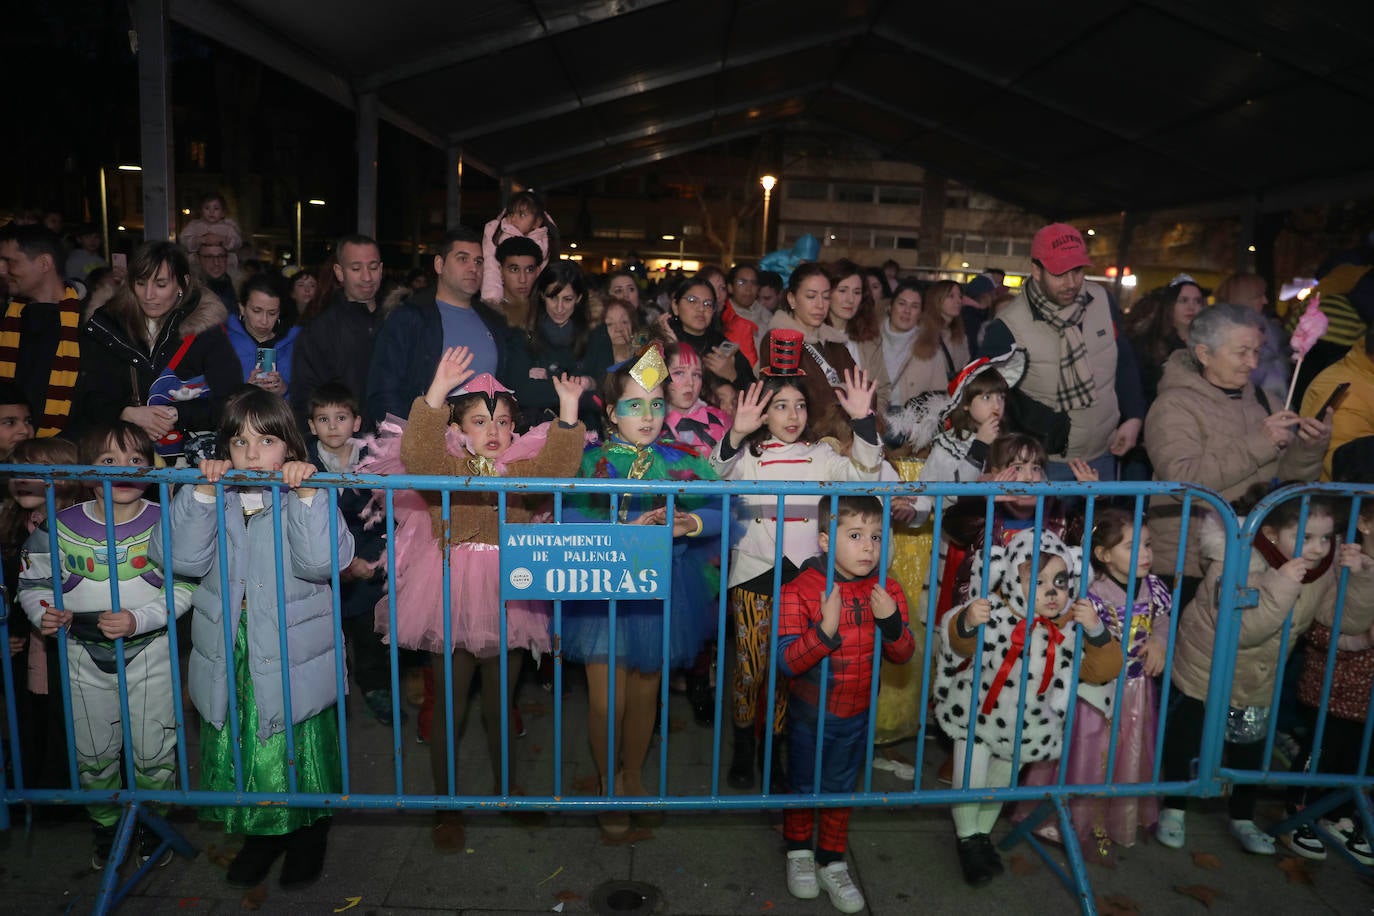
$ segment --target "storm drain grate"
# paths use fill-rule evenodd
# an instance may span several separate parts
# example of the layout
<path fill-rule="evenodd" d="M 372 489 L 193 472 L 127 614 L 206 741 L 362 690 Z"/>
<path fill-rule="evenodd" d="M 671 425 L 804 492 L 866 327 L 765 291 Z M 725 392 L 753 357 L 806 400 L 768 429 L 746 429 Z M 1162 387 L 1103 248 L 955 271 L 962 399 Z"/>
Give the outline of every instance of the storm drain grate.
<path fill-rule="evenodd" d="M 652 885 L 631 881 L 611 881 L 598 886 L 592 893 L 589 901 L 592 911 L 603 916 L 646 916 L 654 910 L 660 898 L 660 891 Z"/>

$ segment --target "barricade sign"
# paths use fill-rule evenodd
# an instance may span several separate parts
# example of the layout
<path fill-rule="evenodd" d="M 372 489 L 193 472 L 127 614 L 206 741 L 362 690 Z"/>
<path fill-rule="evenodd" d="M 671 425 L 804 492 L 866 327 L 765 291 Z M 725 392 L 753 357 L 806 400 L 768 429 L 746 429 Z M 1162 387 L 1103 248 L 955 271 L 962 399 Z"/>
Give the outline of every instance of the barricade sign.
<path fill-rule="evenodd" d="M 540 600 L 577 599 L 635 599 L 668 600 L 667 579 L 672 553 L 671 530 L 664 526 L 618 525 L 599 523 L 565 523 L 561 524 L 503 526 L 501 546 L 501 577 L 507 597 Z"/>

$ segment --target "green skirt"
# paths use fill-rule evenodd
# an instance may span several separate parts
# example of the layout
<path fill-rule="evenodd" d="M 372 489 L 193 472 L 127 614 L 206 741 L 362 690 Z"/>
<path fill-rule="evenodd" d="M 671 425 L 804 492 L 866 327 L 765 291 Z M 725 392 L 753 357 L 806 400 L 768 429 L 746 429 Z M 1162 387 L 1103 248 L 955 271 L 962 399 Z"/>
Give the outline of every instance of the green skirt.
<path fill-rule="evenodd" d="M 249 666 L 247 646 L 247 613 L 242 613 L 234 644 L 237 709 L 244 792 L 289 793 L 286 735 L 282 731 L 261 742 L 257 737 L 259 718 Z M 333 706 L 293 726 L 296 761 L 296 791 L 303 793 L 337 793 L 341 791 L 341 765 L 336 714 Z M 226 832 L 250 835 L 285 835 L 332 814 L 331 810 L 270 805 L 251 805 L 244 807 L 208 807 L 201 810 L 201 819 L 222 822 Z M 233 742 L 229 727 L 218 729 L 203 720 L 201 732 L 201 786 L 205 789 L 235 793 Z"/>

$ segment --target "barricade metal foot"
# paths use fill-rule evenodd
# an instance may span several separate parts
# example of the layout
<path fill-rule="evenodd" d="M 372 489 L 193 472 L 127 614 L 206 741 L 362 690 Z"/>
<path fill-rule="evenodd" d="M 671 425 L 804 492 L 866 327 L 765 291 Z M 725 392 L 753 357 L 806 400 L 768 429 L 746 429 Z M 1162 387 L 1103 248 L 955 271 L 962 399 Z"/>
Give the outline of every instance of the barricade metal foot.
<path fill-rule="evenodd" d="M 100 888 L 92 912 L 93 916 L 103 916 L 114 911 L 122 901 L 154 868 L 168 849 L 189 859 L 197 855 L 198 850 L 163 818 L 134 802 L 126 806 L 118 824 L 109 856 L 103 869 Z M 159 843 L 146 862 L 142 862 L 134 873 L 120 885 L 120 874 L 127 855 L 132 851 L 135 856 L 140 855 L 137 843 L 140 825 L 158 837 Z"/>
<path fill-rule="evenodd" d="M 1047 868 L 1079 900 L 1081 912 L 1086 916 L 1097 916 L 1095 901 L 1080 848 L 1066 801 L 1062 797 L 1045 800 L 1026 818 L 1014 827 L 999 845 L 1005 852 L 1024 842 L 1036 853 Z M 1060 825 L 1060 833 L 1069 868 L 1068 872 L 1050 855 L 1041 841 L 1033 832 L 1043 819 L 1057 812 Z"/>

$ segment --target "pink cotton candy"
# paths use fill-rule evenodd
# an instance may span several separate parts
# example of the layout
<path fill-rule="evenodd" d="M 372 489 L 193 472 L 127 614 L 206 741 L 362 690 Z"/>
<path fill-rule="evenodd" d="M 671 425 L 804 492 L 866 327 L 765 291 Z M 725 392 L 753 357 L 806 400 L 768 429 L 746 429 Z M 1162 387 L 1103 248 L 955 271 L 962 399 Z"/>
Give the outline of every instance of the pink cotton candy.
<path fill-rule="evenodd" d="M 1315 293 L 1309 299 L 1305 310 L 1291 336 L 1290 342 L 1294 361 L 1299 362 L 1319 339 L 1325 335 L 1328 327 L 1328 318 L 1320 309 L 1320 293 Z"/>

